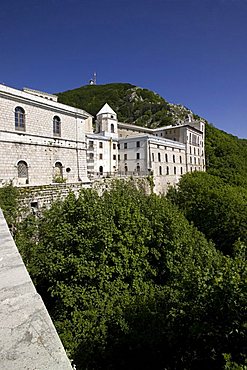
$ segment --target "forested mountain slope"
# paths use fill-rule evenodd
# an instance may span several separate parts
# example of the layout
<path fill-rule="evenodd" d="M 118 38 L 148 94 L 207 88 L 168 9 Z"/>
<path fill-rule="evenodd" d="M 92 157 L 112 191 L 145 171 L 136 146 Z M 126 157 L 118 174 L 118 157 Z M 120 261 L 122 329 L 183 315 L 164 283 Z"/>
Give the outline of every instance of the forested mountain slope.
<path fill-rule="evenodd" d="M 178 123 L 185 119 L 188 114 L 194 113 L 184 106 L 169 103 L 164 98 L 153 92 L 147 89 L 143 89 L 127 83 L 110 83 L 112 84 L 101 85 L 85 86 L 57 94 L 60 102 L 83 109 L 95 116 L 96 114 L 106 102 L 117 112 L 119 121 L 131 123 L 152 128 Z M 247 140 L 240 139 L 217 129 L 208 123 L 206 126 L 206 160 L 208 173 L 222 177 L 227 182 L 237 185 L 247 185 Z M 200 118 L 195 113 L 193 118 Z"/>

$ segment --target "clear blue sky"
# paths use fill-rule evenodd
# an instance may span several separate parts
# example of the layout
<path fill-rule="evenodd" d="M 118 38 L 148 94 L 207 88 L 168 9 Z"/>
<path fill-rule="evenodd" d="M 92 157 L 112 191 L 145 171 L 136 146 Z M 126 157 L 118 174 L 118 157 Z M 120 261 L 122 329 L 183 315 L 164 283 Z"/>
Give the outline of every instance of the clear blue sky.
<path fill-rule="evenodd" d="M 247 0 L 21 0 L 1 0 L 0 15 L 0 82 L 17 88 L 28 87 L 49 92 L 59 92 L 75 88 L 87 84 L 93 72 L 97 71 L 97 83 L 127 82 L 156 91 L 170 102 L 183 104 L 212 123 L 217 127 L 240 137 L 247 138 Z"/>

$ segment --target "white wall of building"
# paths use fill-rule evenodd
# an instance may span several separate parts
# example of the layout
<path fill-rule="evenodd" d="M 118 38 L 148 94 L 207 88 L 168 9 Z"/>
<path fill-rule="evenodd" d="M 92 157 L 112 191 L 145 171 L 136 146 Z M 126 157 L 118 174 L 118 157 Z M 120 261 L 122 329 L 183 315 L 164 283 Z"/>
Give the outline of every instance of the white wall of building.
<path fill-rule="evenodd" d="M 0 164 L 0 185 L 12 180 L 15 185 L 25 185 L 23 184 L 36 185 L 49 184 L 54 181 L 54 169 L 57 162 L 61 163 L 61 170 L 63 181 L 73 182 L 80 181 L 88 181 L 87 176 L 86 153 L 86 139 L 85 134 L 92 129 L 92 117 L 87 113 L 83 111 L 31 93 L 20 91 L 0 84 L 0 153 L 2 160 Z M 24 110 L 25 128 L 20 130 L 15 127 L 15 111 L 16 107 L 20 107 Z M 25 161 L 28 167 L 28 178 L 23 178 L 18 175 L 18 161 Z M 53 128 L 53 122 L 54 116 L 59 117 L 61 126 L 60 135 L 54 135 Z"/>

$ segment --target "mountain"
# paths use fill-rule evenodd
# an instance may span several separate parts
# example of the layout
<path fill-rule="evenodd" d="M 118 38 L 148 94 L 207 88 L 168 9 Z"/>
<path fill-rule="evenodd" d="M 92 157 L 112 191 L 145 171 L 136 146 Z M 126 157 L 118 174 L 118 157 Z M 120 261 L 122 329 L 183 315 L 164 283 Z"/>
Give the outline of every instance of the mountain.
<path fill-rule="evenodd" d="M 192 112 L 188 109 L 180 105 L 169 104 L 163 97 L 147 89 L 145 89 L 126 83 L 111 83 L 113 84 L 99 85 L 89 85 L 57 94 L 60 102 L 83 109 L 95 116 L 102 106 L 107 102 L 117 113 L 119 121 L 130 123 L 146 127 L 153 128 L 172 124 L 184 119 L 188 114 Z"/>
<path fill-rule="evenodd" d="M 119 121 L 130 123 L 151 128 L 180 123 L 184 121 L 188 114 L 193 114 L 194 118 L 198 118 L 203 119 L 206 123 L 206 150 L 207 172 L 219 176 L 231 184 L 245 186 L 247 185 L 247 140 L 239 139 L 236 137 L 218 129 L 196 114 L 189 109 L 181 105 L 171 104 L 158 94 L 147 89 L 138 87 L 127 83 L 113 83 L 102 85 L 87 85 L 71 90 L 63 92 L 57 94 L 59 102 L 83 109 L 95 116 L 102 106 L 107 102 L 117 113 Z"/>

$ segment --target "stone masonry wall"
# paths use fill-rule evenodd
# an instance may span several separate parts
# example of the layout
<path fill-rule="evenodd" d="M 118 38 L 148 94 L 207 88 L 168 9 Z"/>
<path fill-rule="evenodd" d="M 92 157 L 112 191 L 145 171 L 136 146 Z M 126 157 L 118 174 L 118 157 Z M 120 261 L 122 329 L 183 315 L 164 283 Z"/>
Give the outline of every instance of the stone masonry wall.
<path fill-rule="evenodd" d="M 1 305 L 0 318 L 0 366 L 1 370 L 72 370 L 71 364 L 67 357 L 64 349 L 49 315 L 41 298 L 37 293 L 9 231 L 1 210 L 0 211 L 0 301 Z"/>

